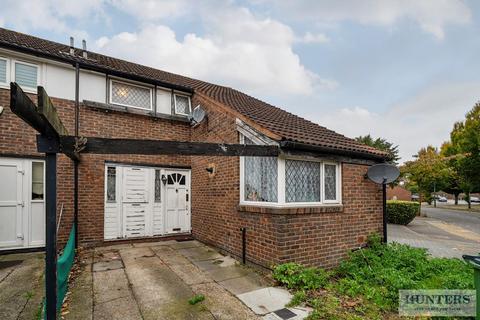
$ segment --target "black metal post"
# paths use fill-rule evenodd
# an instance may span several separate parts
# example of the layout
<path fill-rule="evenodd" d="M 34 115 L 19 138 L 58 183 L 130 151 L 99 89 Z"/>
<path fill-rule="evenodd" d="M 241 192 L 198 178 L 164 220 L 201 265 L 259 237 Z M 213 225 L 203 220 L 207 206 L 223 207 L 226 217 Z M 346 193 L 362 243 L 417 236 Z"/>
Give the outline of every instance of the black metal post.
<path fill-rule="evenodd" d="M 245 266 L 246 262 L 246 228 L 244 227 L 240 228 L 240 229 L 242 233 L 242 262 Z"/>
<path fill-rule="evenodd" d="M 51 320 L 56 319 L 57 287 L 56 289 L 57 279 L 57 269 L 56 230 L 56 167 L 57 157 L 56 153 L 46 153 L 46 258 L 45 256 L 46 264 L 45 272 L 46 288 L 46 306 L 45 311 L 47 320 Z"/>
<path fill-rule="evenodd" d="M 386 196 L 386 189 L 387 185 L 386 183 L 382 183 L 382 193 L 383 200 L 382 198 L 383 208 L 383 242 L 386 243 L 387 243 L 387 215 Z"/>
<path fill-rule="evenodd" d="M 79 167 L 78 169 L 79 162 L 74 160 L 74 216 L 75 236 L 75 248 L 78 248 L 78 236 L 79 232 L 78 228 L 78 199 L 79 179 L 78 174 L 79 176 Z M 75 86 L 75 136 L 78 137 L 79 135 L 79 92 L 80 70 L 79 65 L 80 64 L 76 63 L 75 68 L 76 73 L 75 74 L 76 81 Z"/>

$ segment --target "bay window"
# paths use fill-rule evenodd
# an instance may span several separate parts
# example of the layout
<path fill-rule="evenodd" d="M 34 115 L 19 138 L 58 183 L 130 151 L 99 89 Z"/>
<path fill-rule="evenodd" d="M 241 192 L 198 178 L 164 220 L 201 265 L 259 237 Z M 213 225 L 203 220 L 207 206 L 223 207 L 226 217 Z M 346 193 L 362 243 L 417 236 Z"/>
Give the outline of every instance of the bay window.
<path fill-rule="evenodd" d="M 281 156 L 279 157 L 241 157 L 240 163 L 241 183 L 240 187 L 241 195 L 241 203 L 245 205 L 266 205 L 291 207 L 300 206 L 341 204 L 341 179 L 340 164 L 335 162 Z M 262 144 L 258 141 L 242 135 L 241 142 L 245 144 Z"/>

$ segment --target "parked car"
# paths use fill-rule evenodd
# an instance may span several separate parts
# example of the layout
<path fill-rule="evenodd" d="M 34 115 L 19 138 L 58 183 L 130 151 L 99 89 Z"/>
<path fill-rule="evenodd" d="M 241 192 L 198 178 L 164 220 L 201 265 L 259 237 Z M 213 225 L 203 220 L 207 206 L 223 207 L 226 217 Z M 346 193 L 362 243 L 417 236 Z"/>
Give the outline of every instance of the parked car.
<path fill-rule="evenodd" d="M 411 200 L 414 201 L 419 201 L 419 197 L 420 198 L 418 194 L 412 194 L 411 196 Z"/>
<path fill-rule="evenodd" d="M 470 198 L 470 202 L 473 203 L 480 203 L 480 198 L 475 196 L 471 196 Z"/>
<path fill-rule="evenodd" d="M 435 198 L 437 202 L 446 202 L 449 200 L 446 197 L 438 195 L 435 195 L 434 198 Z"/>

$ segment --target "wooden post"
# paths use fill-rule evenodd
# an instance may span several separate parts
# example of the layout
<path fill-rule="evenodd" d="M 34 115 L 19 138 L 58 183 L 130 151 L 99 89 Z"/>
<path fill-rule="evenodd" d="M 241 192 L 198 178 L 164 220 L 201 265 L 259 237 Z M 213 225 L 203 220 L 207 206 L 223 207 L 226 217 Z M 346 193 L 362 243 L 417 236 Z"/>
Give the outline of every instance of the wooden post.
<path fill-rule="evenodd" d="M 56 310 L 57 298 L 57 273 L 56 224 L 56 198 L 56 171 L 57 153 L 46 153 L 46 236 L 46 255 L 45 259 L 46 263 L 45 273 L 46 297 L 46 306 L 45 311 L 47 320 L 51 320 L 56 319 L 57 309 Z"/>

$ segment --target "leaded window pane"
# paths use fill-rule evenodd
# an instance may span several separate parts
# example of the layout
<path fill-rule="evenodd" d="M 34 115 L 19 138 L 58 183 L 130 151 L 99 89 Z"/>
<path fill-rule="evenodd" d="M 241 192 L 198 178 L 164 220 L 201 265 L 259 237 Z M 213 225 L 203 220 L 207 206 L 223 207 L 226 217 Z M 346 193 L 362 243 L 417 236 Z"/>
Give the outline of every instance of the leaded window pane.
<path fill-rule="evenodd" d="M 6 83 L 7 81 L 7 71 L 6 66 L 7 68 L 7 62 L 6 60 L 0 59 L 0 83 Z"/>
<path fill-rule="evenodd" d="M 107 201 L 111 202 L 115 202 L 116 200 L 116 168 L 114 167 L 108 167 L 107 170 Z"/>
<path fill-rule="evenodd" d="M 317 162 L 291 160 L 286 160 L 285 164 L 286 194 L 285 192 L 286 202 L 321 202 L 320 193 L 320 164 Z"/>
<path fill-rule="evenodd" d="M 277 178 L 278 172 L 277 168 L 278 162 L 276 157 L 244 157 L 244 197 L 246 201 L 271 202 L 277 202 L 278 198 Z M 244 136 L 244 144 L 255 144 L 251 140 Z"/>
<path fill-rule="evenodd" d="M 160 170 L 156 169 L 158 170 L 155 170 L 155 183 L 155 202 L 161 202 L 161 177 Z"/>
<path fill-rule="evenodd" d="M 179 114 L 189 114 L 190 112 L 190 110 L 189 97 L 179 95 L 175 95 L 175 108 L 176 108 L 175 112 Z"/>
<path fill-rule="evenodd" d="M 15 63 L 15 82 L 17 82 L 20 86 L 30 88 L 36 88 L 37 86 L 37 67 L 20 63 Z"/>
<path fill-rule="evenodd" d="M 131 85 L 124 83 L 112 81 L 111 86 L 112 84 L 112 95 L 111 99 L 112 103 L 146 109 L 151 109 L 151 90 L 148 88 Z"/>
<path fill-rule="evenodd" d="M 325 174 L 324 172 L 325 177 L 324 182 L 325 180 L 325 200 L 336 200 L 337 198 L 336 183 L 336 165 L 333 165 L 325 164 L 324 168 Z"/>
<path fill-rule="evenodd" d="M 244 164 L 245 162 L 245 184 L 244 188 L 245 192 L 245 200 L 249 201 L 270 202 L 277 202 L 277 158 L 273 157 L 245 157 Z"/>

